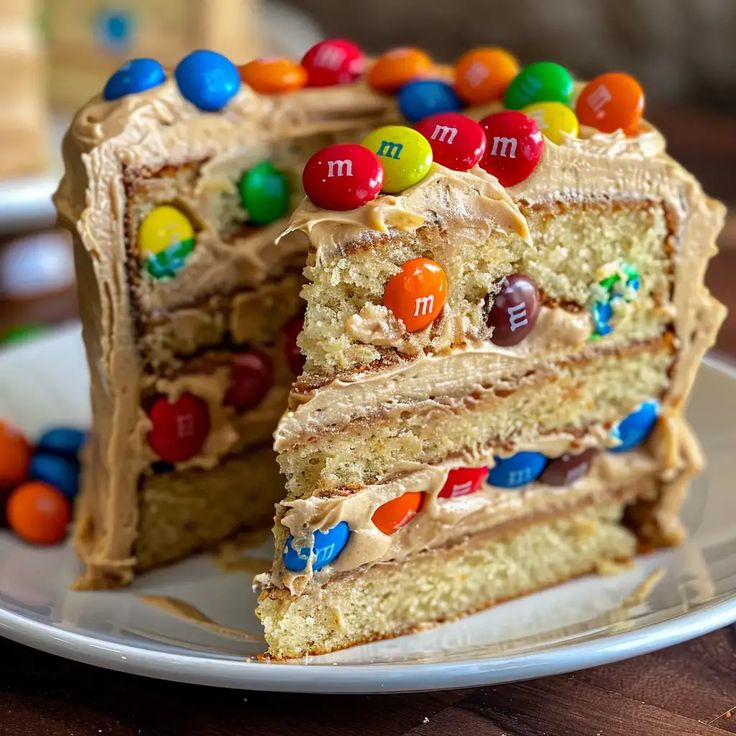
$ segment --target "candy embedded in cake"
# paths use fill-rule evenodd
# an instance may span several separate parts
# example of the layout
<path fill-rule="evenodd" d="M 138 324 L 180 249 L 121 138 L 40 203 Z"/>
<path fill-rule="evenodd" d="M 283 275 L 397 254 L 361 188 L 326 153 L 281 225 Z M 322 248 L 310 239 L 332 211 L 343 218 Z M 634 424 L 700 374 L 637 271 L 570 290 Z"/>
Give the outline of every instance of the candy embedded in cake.
<path fill-rule="evenodd" d="M 134 59 L 112 75 L 103 93 L 78 112 L 65 142 L 66 175 L 55 198 L 62 218 L 74 233 L 84 333 L 92 378 L 93 429 L 84 464 L 83 492 L 77 510 L 76 540 L 87 569 L 79 585 L 91 587 L 125 584 L 139 571 L 212 545 L 244 526 L 268 525 L 283 489 L 270 439 L 303 361 L 296 344 L 303 306 L 299 297 L 307 242 L 275 247 L 274 242 L 302 197 L 301 182 L 303 163 L 319 148 L 337 141 L 360 139 L 372 127 L 397 119 L 396 102 L 353 80 L 362 62 L 362 51 L 338 41 L 325 41 L 308 53 L 302 64 L 288 60 L 256 60 L 239 67 L 221 54 L 201 49 L 187 56 L 168 74 L 155 59 Z M 331 64 L 342 58 L 334 75 Z"/>
<path fill-rule="evenodd" d="M 435 95 L 446 107 L 412 129 L 398 126 L 377 129 L 361 141 L 383 166 L 382 193 L 368 192 L 358 208 L 346 211 L 315 178 L 281 242 L 309 238 L 304 326 L 297 343 L 307 359 L 274 438 L 288 493 L 277 509 L 275 536 L 277 552 L 271 573 L 262 576 L 259 611 L 272 657 L 283 658 L 325 652 L 443 621 L 596 569 L 602 561 L 629 559 L 637 549 L 676 543 L 683 533 L 676 516 L 685 485 L 702 460 L 680 411 L 703 351 L 711 344 L 724 312 L 703 286 L 703 275 L 722 217 L 722 207 L 706 198 L 695 180 L 664 154 L 664 140 L 644 119 L 634 85 L 613 75 L 579 86 L 561 65 L 543 61 L 510 74 L 512 56 L 478 49 L 456 70 L 458 98 L 488 105 L 461 118 L 455 97 Z M 390 54 L 378 60 L 367 78 L 390 92 L 400 85 L 392 83 Z M 339 167 L 347 190 L 361 171 L 356 150 Z M 315 155 L 325 169 L 339 168 L 328 150 Z M 496 68 L 504 71 L 496 85 L 479 83 Z M 478 131 L 486 141 L 468 167 L 468 151 L 478 151 Z M 414 59 L 413 52 L 401 49 L 396 58 Z"/>

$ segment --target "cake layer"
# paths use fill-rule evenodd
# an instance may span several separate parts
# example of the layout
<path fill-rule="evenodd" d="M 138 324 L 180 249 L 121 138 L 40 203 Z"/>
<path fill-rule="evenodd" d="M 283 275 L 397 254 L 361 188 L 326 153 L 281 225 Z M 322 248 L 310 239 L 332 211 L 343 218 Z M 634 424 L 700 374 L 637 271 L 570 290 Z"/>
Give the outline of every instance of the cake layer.
<path fill-rule="evenodd" d="M 139 343 L 142 359 L 154 370 L 162 373 L 181 368 L 186 356 L 227 343 L 235 347 L 240 344 L 265 345 L 280 341 L 284 326 L 303 308 L 299 293 L 302 282 L 300 272 L 290 272 L 265 282 L 252 289 L 238 291 L 231 295 L 217 294 L 203 301 L 170 311 L 152 315 L 141 321 Z"/>
<path fill-rule="evenodd" d="M 295 658 L 329 651 L 407 633 L 469 614 L 502 602 L 594 571 L 604 562 L 629 560 L 636 551 L 636 537 L 621 525 L 623 505 L 613 504 L 581 510 L 559 517 L 535 519 L 522 527 L 516 524 L 506 529 L 475 534 L 450 547 L 429 550 L 402 561 L 378 564 L 357 574 L 346 574 L 297 597 L 282 589 L 267 589 L 261 593 L 257 612 L 263 624 L 270 655 L 277 659 Z"/>
<path fill-rule="evenodd" d="M 596 353 L 587 359 L 556 364 L 521 378 L 513 385 L 478 387 L 468 396 L 445 401 L 431 400 L 410 408 L 386 406 L 381 412 L 352 422 L 336 431 L 325 430 L 305 443 L 280 453 L 279 462 L 285 475 L 290 499 L 375 483 L 391 476 L 408 461 L 435 465 L 453 459 L 457 464 L 472 466 L 487 464 L 496 454 L 507 455 L 520 450 L 538 450 L 546 435 L 554 434 L 555 446 L 561 455 L 571 446 L 599 445 L 612 425 L 626 416 L 644 401 L 660 397 L 669 384 L 668 371 L 673 359 L 671 341 L 664 339 Z"/>
<path fill-rule="evenodd" d="M 138 533 L 133 549 L 136 570 L 142 570 L 178 559 L 188 554 L 211 547 L 226 537 L 244 528 L 268 526 L 273 518 L 274 505 L 283 495 L 283 480 L 279 475 L 273 452 L 268 444 L 227 460 L 208 472 L 194 470 L 156 475 L 144 479 L 139 494 L 139 516 Z"/>

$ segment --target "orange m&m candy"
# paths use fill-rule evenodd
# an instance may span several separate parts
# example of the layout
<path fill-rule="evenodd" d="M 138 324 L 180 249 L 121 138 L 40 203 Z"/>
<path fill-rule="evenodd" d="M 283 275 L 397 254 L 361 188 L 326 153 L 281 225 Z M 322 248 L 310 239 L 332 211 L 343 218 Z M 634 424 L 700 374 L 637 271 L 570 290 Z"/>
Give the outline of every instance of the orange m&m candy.
<path fill-rule="evenodd" d="M 307 72 L 302 65 L 285 58 L 273 58 L 271 59 L 256 59 L 239 67 L 240 79 L 257 92 L 265 94 L 281 93 L 296 90 L 305 86 L 307 81 Z"/>
<path fill-rule="evenodd" d="M 379 91 L 390 93 L 395 91 L 413 79 L 426 76 L 434 68 L 430 56 L 420 49 L 408 47 L 401 47 L 392 50 L 379 57 L 368 72 L 367 79 L 369 85 Z"/>
<path fill-rule="evenodd" d="M 26 479 L 31 455 L 31 449 L 29 444 L 22 434 L 8 424 L 0 421 L 0 489 L 9 488 L 20 483 Z"/>
<path fill-rule="evenodd" d="M 419 510 L 423 499 L 423 492 L 408 492 L 382 505 L 373 513 L 372 520 L 375 526 L 386 535 L 390 535 L 410 522 Z"/>
<path fill-rule="evenodd" d="M 416 332 L 428 326 L 438 316 L 444 305 L 447 297 L 447 280 L 445 272 L 437 262 L 424 257 L 420 257 L 407 262 L 401 267 L 401 271 L 390 278 L 386 285 L 384 292 L 383 303 L 396 317 L 402 321 L 409 332 Z"/>
<path fill-rule="evenodd" d="M 480 104 L 500 99 L 503 95 L 507 86 L 520 70 L 519 62 L 514 56 L 502 48 L 494 47 L 483 47 L 470 50 L 461 57 L 457 63 L 455 74 L 455 87 L 458 94 L 465 101 L 472 104 Z"/>
<path fill-rule="evenodd" d="M 639 125 L 644 109 L 644 94 L 640 83 L 628 74 L 617 72 L 601 74 L 588 83 L 581 92 L 576 103 L 576 114 L 581 125 L 586 125 L 608 133 L 621 129 L 628 134 L 633 134 Z"/>
<path fill-rule="evenodd" d="M 34 544 L 55 544 L 63 540 L 71 517 L 70 503 L 62 493 L 51 485 L 38 481 L 31 481 L 18 486 L 9 497 L 7 504 L 7 519 L 12 530 L 25 541 Z"/>

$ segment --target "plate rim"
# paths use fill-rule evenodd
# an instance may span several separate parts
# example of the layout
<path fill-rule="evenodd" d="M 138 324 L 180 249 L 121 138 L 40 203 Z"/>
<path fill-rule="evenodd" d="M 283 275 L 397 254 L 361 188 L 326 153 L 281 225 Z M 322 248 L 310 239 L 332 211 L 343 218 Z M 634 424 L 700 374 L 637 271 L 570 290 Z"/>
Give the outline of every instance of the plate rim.
<path fill-rule="evenodd" d="M 178 653 L 140 647 L 42 622 L 0 606 L 0 635 L 17 643 L 78 662 L 126 673 L 177 682 L 234 689 L 317 694 L 366 694 L 414 692 L 485 686 L 562 674 L 646 654 L 699 637 L 736 621 L 736 591 L 719 597 L 693 610 L 684 611 L 638 628 L 574 643 L 564 643 L 539 652 L 527 652 L 510 655 L 491 655 L 455 662 L 369 663 L 361 664 L 312 661 L 272 662 L 247 658 L 224 658 L 196 652 Z M 736 380 L 736 363 L 723 353 L 711 351 L 702 362 Z M 33 341 L 36 345 L 52 336 Z"/>

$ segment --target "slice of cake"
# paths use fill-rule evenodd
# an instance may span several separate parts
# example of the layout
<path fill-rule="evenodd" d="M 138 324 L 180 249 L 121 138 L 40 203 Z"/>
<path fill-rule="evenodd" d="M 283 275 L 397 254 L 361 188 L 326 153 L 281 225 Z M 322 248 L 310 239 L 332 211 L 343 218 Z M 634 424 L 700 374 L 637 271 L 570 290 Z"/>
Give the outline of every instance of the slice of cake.
<path fill-rule="evenodd" d="M 301 193 L 301 167 L 313 151 L 335 140 L 358 138 L 373 125 L 396 117 L 394 102 L 356 81 L 361 53 L 353 46 L 351 57 L 327 69 L 332 86 L 302 88 L 319 63 L 301 65 L 284 60 L 256 61 L 238 69 L 223 56 L 205 51 L 192 53 L 169 74 L 153 59 L 138 59 L 124 66 L 109 79 L 104 91 L 77 114 L 63 144 L 66 172 L 55 199 L 61 218 L 74 235 L 80 307 L 91 377 L 92 429 L 83 468 L 83 488 L 76 515 L 75 540 L 86 567 L 80 587 L 126 585 L 136 572 L 210 546 L 243 527 L 272 524 L 274 503 L 284 494 L 272 447 L 272 433 L 286 405 L 291 383 L 302 362 L 293 342 L 300 328 L 302 271 L 306 256 L 304 245 L 273 247 Z"/>
<path fill-rule="evenodd" d="M 666 155 L 663 137 L 641 118 L 643 98 L 636 82 L 625 75 L 605 75 L 582 87 L 560 66 L 543 62 L 521 70 L 480 125 L 454 112 L 421 120 L 417 129 L 388 125 L 366 136 L 361 147 L 327 148 L 312 157 L 303 174 L 309 201 L 297 210 L 279 247 L 288 252 L 306 237 L 309 243 L 304 330 L 297 342 L 307 361 L 274 437 L 288 492 L 276 511 L 274 568 L 260 579 L 259 613 L 272 657 L 285 658 L 321 653 L 437 624 L 632 557 L 636 551 L 678 543 L 684 534 L 677 516 L 688 480 L 701 465 L 700 451 L 681 413 L 699 363 L 724 315 L 705 287 L 702 278 L 723 218 L 723 207 L 705 197 L 697 181 Z M 423 101 L 405 88 L 399 93 L 402 110 L 421 108 Z"/>

